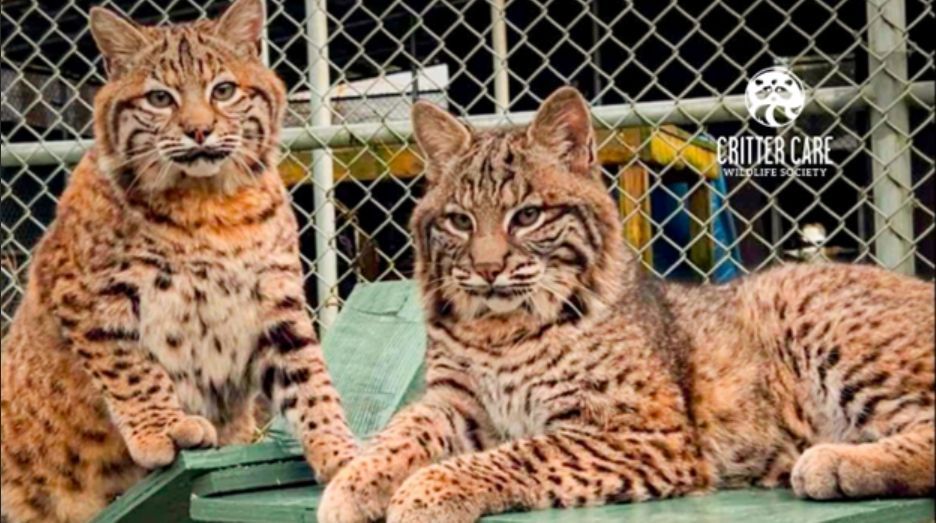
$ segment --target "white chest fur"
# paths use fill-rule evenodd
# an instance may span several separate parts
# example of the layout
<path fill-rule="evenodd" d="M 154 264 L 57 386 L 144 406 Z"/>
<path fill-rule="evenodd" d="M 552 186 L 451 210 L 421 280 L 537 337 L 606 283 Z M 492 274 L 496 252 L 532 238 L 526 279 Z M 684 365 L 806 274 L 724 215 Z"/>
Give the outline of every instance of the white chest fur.
<path fill-rule="evenodd" d="M 516 346 L 506 355 L 499 356 L 499 361 L 486 363 L 468 360 L 463 361 L 463 366 L 469 374 L 477 396 L 483 405 L 498 436 L 505 440 L 528 437 L 544 434 L 553 418 L 579 406 L 582 399 L 580 386 L 586 361 L 569 348 L 569 344 L 560 342 L 541 342 Z M 577 339 L 572 337 L 559 339 Z"/>
<path fill-rule="evenodd" d="M 251 358 L 261 328 L 259 304 L 255 296 L 256 276 L 245 259 L 217 258 L 171 260 L 148 281 L 141 282 L 140 329 L 142 346 L 156 357 L 175 383 L 178 395 L 186 410 L 222 423 L 239 412 L 247 403 L 252 386 Z"/>
<path fill-rule="evenodd" d="M 538 407 L 536 397 L 531 398 L 530 405 L 527 405 L 526 398 L 527 386 L 517 388 L 510 386 L 509 382 L 502 377 L 491 375 L 483 375 L 478 379 L 481 399 L 492 422 L 500 437 L 505 440 L 529 437 L 543 432 L 545 417 Z"/>

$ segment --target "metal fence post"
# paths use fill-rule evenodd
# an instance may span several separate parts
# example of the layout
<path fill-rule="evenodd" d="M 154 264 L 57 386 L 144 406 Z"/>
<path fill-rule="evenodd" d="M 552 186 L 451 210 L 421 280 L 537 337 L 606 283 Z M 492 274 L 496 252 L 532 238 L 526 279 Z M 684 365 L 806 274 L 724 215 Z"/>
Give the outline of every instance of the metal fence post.
<path fill-rule="evenodd" d="M 508 49 L 505 4 L 505 0 L 492 0 L 491 7 L 492 29 L 492 40 L 494 75 L 493 79 L 494 87 L 495 110 L 496 114 L 506 114 L 509 110 L 510 101 L 509 90 L 509 76 L 507 64 Z"/>
<path fill-rule="evenodd" d="M 906 10 L 904 0 L 867 0 L 869 77 L 868 94 L 870 98 L 869 109 L 873 201 L 875 208 L 875 256 L 882 265 L 906 274 L 914 274 L 913 189 L 912 191 L 909 109 L 904 99 L 908 87 L 906 33 Z"/>
<path fill-rule="evenodd" d="M 334 184 L 332 156 L 327 148 L 320 148 L 312 151 L 312 166 L 314 201 L 313 223 L 315 230 L 316 259 L 314 276 L 316 280 L 319 305 L 319 321 L 322 328 L 327 329 L 333 322 L 338 311 L 339 301 L 337 294 L 338 272 L 336 251 L 332 242 L 336 233 L 336 211 L 334 202 L 331 196 Z M 310 103 L 310 124 L 314 127 L 331 126 L 330 97 L 330 78 L 328 48 L 328 24 L 325 0 L 306 0 L 306 23 L 307 49 L 309 65 Z"/>
<path fill-rule="evenodd" d="M 263 64 L 269 67 L 271 66 L 269 55 L 269 37 L 268 30 L 269 26 L 265 25 L 263 29 L 261 43 L 261 60 Z"/>

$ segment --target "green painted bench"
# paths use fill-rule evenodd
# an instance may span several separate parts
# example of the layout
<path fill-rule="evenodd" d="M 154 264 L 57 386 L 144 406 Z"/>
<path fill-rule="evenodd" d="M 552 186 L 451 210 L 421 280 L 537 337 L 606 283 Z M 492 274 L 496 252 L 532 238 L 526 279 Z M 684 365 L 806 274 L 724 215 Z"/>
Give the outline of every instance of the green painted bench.
<path fill-rule="evenodd" d="M 153 474 L 119 499 L 97 518 L 96 523 L 235 522 L 313 522 L 321 491 L 302 457 L 300 448 L 280 424 L 275 423 L 266 439 L 258 444 L 216 450 L 183 452 L 173 466 Z M 364 438 L 380 429 L 397 409 L 419 394 L 422 387 L 422 363 L 425 341 L 419 297 L 409 281 L 359 285 L 323 341 L 326 358 L 349 415 L 349 421 L 357 436 Z M 813 502 L 796 499 L 788 490 L 743 490 L 672 500 L 584 509 L 539 511 L 485 517 L 485 523 L 608 523 L 621 521 L 743 523 L 795 522 L 800 523 L 841 522 L 921 522 L 934 520 L 934 501 L 927 499 L 844 502 Z"/>

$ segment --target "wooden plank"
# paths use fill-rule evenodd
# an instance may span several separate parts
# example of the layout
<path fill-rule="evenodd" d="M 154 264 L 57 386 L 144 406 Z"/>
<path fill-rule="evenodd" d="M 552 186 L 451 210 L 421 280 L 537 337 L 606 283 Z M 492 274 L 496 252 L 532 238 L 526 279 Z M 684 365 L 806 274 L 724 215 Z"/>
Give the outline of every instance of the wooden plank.
<path fill-rule="evenodd" d="M 661 166 L 670 166 L 671 170 L 683 170 L 690 166 L 698 173 L 711 178 L 716 177 L 718 167 L 713 146 L 673 126 L 663 126 L 659 128 L 639 127 L 625 128 L 613 131 L 596 130 L 596 142 L 599 146 L 597 159 L 601 165 L 626 165 L 638 157 L 651 164 Z M 410 144 L 377 143 L 332 150 L 334 180 L 339 183 L 351 179 L 362 181 L 372 181 L 384 177 L 407 179 L 417 176 L 423 172 L 423 163 L 416 148 Z M 294 151 L 285 156 L 279 166 L 280 173 L 287 185 L 311 182 L 308 166 L 312 163 L 311 151 Z"/>
<path fill-rule="evenodd" d="M 164 521 L 176 521 L 186 523 L 192 521 L 189 516 L 189 506 L 186 501 L 191 487 L 192 472 L 186 469 L 183 461 L 179 460 L 169 468 L 153 473 L 130 489 L 112 503 L 93 520 L 94 523 L 138 522 L 143 523 L 158 523 Z"/>
<path fill-rule="evenodd" d="M 350 179 L 361 181 L 371 181 L 386 176 L 404 179 L 413 178 L 422 172 L 423 164 L 414 147 L 408 144 L 398 144 L 379 143 L 332 150 L 333 161 L 333 175 L 336 182 L 346 181 Z M 308 167 L 312 162 L 312 151 L 294 151 L 285 156 L 279 167 L 280 172 L 287 185 L 311 181 Z"/>
<path fill-rule="evenodd" d="M 199 522 L 264 523 L 302 523 L 315 521 L 315 508 L 321 493 L 321 486 L 312 488 L 291 488 L 245 493 L 222 497 L 195 498 L 192 505 L 192 517 Z"/>
<path fill-rule="evenodd" d="M 649 141 L 641 150 L 641 158 L 654 164 L 667 167 L 669 171 L 676 171 L 689 170 L 694 174 L 703 176 L 709 179 L 715 179 L 719 174 L 719 167 L 715 148 L 711 144 L 689 136 L 686 132 L 673 125 L 665 125 L 657 129 L 643 128 L 644 132 L 649 134 Z"/>
<path fill-rule="evenodd" d="M 641 253 L 641 257 L 647 265 L 652 265 L 653 255 L 650 243 L 653 234 L 651 222 L 650 191 L 649 174 L 645 168 L 637 163 L 623 168 L 619 171 L 618 181 L 619 187 L 619 206 L 623 221 L 623 225 L 625 240 L 636 250 Z"/>
<path fill-rule="evenodd" d="M 714 245 L 712 239 L 712 226 L 710 222 L 711 214 L 711 196 L 709 187 L 707 183 L 703 182 L 689 188 L 687 211 L 688 215 L 689 229 L 689 259 L 697 270 L 710 271 L 713 266 Z"/>
<path fill-rule="evenodd" d="M 752 490 L 724 491 L 709 495 L 687 497 L 677 499 L 563 511 L 529 512 L 488 517 L 483 520 L 487 523 L 617 523 L 623 521 L 636 521 L 648 523 L 821 523 L 881 523 L 896 522 L 912 523 L 932 521 L 934 511 L 932 499 L 817 502 L 798 499 L 788 489 Z"/>
<path fill-rule="evenodd" d="M 289 461 L 281 461 L 251 465 L 240 465 L 207 473 L 195 480 L 192 490 L 193 495 L 203 497 L 269 488 L 273 486 L 279 488 L 295 485 L 314 485 L 316 480 L 311 469 L 302 457 L 297 457 Z"/>
<path fill-rule="evenodd" d="M 483 523 L 617 523 L 624 521 L 638 521 L 644 523 L 787 523 L 912 523 L 933 521 L 934 501 L 926 499 L 817 502 L 800 500 L 787 489 L 725 491 L 707 495 L 667 500 L 576 509 L 535 511 L 488 516 L 482 519 Z M 313 521 L 322 490 L 319 486 L 286 488 L 274 490 L 242 493 L 197 502 L 192 508 L 198 522 L 261 522 L 270 523 L 302 521 Z"/>
<path fill-rule="evenodd" d="M 198 451 L 183 451 L 172 466 L 155 472 L 133 487 L 112 503 L 94 519 L 94 523 L 132 522 L 137 523 L 188 522 L 189 507 L 188 500 L 195 478 L 211 470 L 220 468 L 297 458 L 297 453 L 273 441 L 249 445 L 231 446 L 227 448 Z"/>
<path fill-rule="evenodd" d="M 325 357 L 346 410 L 351 428 L 360 437 L 365 437 L 384 427 L 391 417 L 403 404 L 405 398 L 411 398 L 421 382 L 420 370 L 425 354 L 426 335 L 423 321 L 421 299 L 415 285 L 410 280 L 358 285 L 347 301 L 338 318 L 323 340 Z"/>

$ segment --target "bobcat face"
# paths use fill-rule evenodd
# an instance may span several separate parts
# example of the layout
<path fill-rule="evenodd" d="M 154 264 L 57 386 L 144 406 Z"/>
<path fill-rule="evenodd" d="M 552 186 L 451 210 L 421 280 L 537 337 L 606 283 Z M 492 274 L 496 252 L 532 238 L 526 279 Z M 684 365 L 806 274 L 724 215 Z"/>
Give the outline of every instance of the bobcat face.
<path fill-rule="evenodd" d="M 143 85 L 143 93 L 134 95 L 143 99 L 138 108 L 151 116 L 149 125 L 134 131 L 140 139 L 127 145 L 155 149 L 158 153 L 159 163 L 188 176 L 203 177 L 216 175 L 235 152 L 243 148 L 246 137 L 264 130 L 254 121 L 247 121 L 242 113 L 235 112 L 234 108 L 242 106 L 246 99 L 244 90 L 240 87 L 231 73 L 222 68 L 200 77 L 190 71 L 173 81 L 154 73 Z M 249 131 L 245 128 L 248 124 L 254 126 Z M 134 151 L 129 148 L 128 155 Z"/>
<path fill-rule="evenodd" d="M 521 179 L 516 182 L 507 181 L 514 187 L 500 189 L 504 192 L 494 202 L 484 201 L 486 197 L 457 198 L 445 206 L 429 231 L 435 241 L 451 247 L 447 249 L 449 269 L 444 275 L 446 287 L 474 302 L 476 306 L 484 306 L 494 313 L 506 313 L 520 306 L 539 292 L 548 292 L 547 287 L 553 277 L 548 257 L 556 250 L 555 242 L 558 238 L 554 227 L 550 227 L 562 213 L 562 208 L 546 208 L 541 197 L 533 192 L 532 187 Z M 458 194 L 468 196 L 472 188 L 470 183 L 464 183 Z"/>
<path fill-rule="evenodd" d="M 587 105 L 577 92 L 569 88 L 555 93 L 541 108 L 532 126 L 521 132 L 472 134 L 454 118 L 433 106 L 420 103 L 413 108 L 416 134 L 429 162 L 430 189 L 414 213 L 413 227 L 416 232 L 420 274 L 426 287 L 464 319 L 490 316 L 531 315 L 547 322 L 562 315 L 584 316 L 589 299 L 598 294 L 596 275 L 610 247 L 605 231 L 616 230 L 616 211 L 596 173 L 592 133 Z"/>
<path fill-rule="evenodd" d="M 105 58 L 110 79 L 96 98 L 96 130 L 108 160 L 105 167 L 126 190 L 161 191 L 178 187 L 195 186 L 228 190 L 248 182 L 268 165 L 275 145 L 284 99 L 282 83 L 259 60 L 257 49 L 263 13 L 231 9 L 219 20 L 164 27 L 140 27 L 103 9 L 92 12 L 92 32 Z"/>

